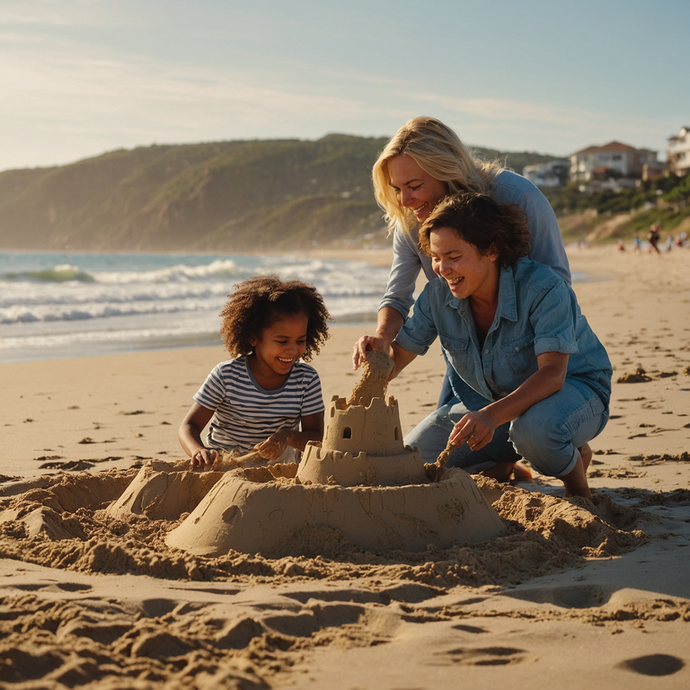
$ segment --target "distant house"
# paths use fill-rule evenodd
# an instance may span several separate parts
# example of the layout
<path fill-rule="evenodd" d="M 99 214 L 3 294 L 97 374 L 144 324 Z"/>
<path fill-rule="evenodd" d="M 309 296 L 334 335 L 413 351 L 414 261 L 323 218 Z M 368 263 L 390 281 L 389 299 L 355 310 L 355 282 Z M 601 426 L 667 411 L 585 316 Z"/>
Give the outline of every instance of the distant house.
<path fill-rule="evenodd" d="M 602 146 L 592 146 L 572 154 L 570 158 L 570 176 L 572 181 L 587 182 L 596 179 L 606 179 L 610 177 L 632 178 L 641 179 L 645 165 L 653 166 L 657 165 L 657 152 L 645 149 L 637 149 L 633 147 L 619 142 L 614 141 Z"/>
<path fill-rule="evenodd" d="M 665 162 L 661 161 L 657 161 L 656 163 L 647 164 L 643 165 L 642 180 L 647 181 L 657 179 L 662 177 L 666 174 L 667 168 Z"/>
<path fill-rule="evenodd" d="M 690 170 L 690 127 L 686 126 L 681 128 L 679 135 L 675 136 L 669 137 L 667 151 L 667 165 L 669 172 L 679 175 L 687 174 Z"/>
<path fill-rule="evenodd" d="M 623 178 L 618 178 L 610 179 L 592 180 L 586 184 L 579 184 L 579 190 L 584 193 L 604 191 L 609 191 L 617 193 L 625 189 L 630 189 L 641 186 L 641 182 L 639 179 Z"/>
<path fill-rule="evenodd" d="M 539 187 L 556 187 L 564 185 L 567 180 L 570 169 L 570 161 L 567 159 L 555 159 L 545 163 L 541 163 L 525 166 L 522 175 Z"/>

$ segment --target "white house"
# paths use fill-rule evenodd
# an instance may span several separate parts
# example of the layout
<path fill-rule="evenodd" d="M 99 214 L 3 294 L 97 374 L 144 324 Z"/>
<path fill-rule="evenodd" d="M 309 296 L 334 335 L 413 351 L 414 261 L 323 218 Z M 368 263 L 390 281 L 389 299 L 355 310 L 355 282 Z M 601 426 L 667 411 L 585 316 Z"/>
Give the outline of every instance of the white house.
<path fill-rule="evenodd" d="M 567 159 L 555 159 L 545 163 L 541 163 L 525 166 L 522 175 L 539 187 L 555 187 L 563 185 L 567 179 L 570 166 L 570 161 Z"/>
<path fill-rule="evenodd" d="M 669 171 L 677 175 L 683 175 L 690 172 L 690 127 L 685 126 L 681 128 L 679 135 L 675 136 L 669 137 L 667 151 L 667 166 Z"/>
<path fill-rule="evenodd" d="M 589 181 L 597 178 L 601 179 L 611 176 L 612 171 L 619 176 L 625 178 L 638 178 L 642 176 L 644 165 L 656 165 L 657 157 L 656 151 L 635 148 L 619 142 L 614 141 L 602 146 L 592 146 L 572 154 L 570 158 L 570 176 L 572 181 Z"/>

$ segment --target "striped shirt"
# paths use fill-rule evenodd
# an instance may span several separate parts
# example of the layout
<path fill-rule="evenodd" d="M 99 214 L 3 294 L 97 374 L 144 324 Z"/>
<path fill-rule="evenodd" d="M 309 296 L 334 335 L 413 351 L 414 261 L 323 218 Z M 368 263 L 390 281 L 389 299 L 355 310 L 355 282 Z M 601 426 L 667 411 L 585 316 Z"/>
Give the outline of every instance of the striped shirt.
<path fill-rule="evenodd" d="M 284 427 L 298 429 L 301 417 L 325 411 L 320 380 L 316 369 L 301 361 L 294 363 L 286 383 L 278 390 L 265 390 L 256 383 L 248 366 L 246 355 L 238 358 L 222 362 L 215 367 L 194 397 L 197 403 L 214 412 L 206 439 L 206 445 L 211 448 L 231 450 L 239 446 L 242 450 L 246 450 L 265 440 L 274 432 Z"/>

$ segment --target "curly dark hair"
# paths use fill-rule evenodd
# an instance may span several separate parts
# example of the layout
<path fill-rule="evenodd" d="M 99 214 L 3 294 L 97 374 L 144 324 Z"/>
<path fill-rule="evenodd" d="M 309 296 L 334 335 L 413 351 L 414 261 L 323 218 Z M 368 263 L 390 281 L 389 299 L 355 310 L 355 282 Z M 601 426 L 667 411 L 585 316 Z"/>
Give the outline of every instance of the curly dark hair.
<path fill-rule="evenodd" d="M 527 226 L 528 217 L 517 205 L 500 205 L 486 195 L 472 192 L 462 192 L 445 198 L 439 202 L 421 227 L 419 245 L 424 254 L 430 255 L 429 235 L 433 230 L 446 227 L 454 230 L 460 238 L 476 247 L 480 255 L 485 255 L 493 248 L 498 254 L 497 264 L 501 266 L 511 266 L 521 257 L 528 256 L 530 249 L 530 234 Z"/>
<path fill-rule="evenodd" d="M 250 354 L 253 350 L 250 340 L 260 337 L 262 332 L 280 317 L 304 313 L 308 318 L 306 349 L 302 358 L 307 361 L 320 351 L 321 346 L 329 336 L 327 320 L 331 318 L 319 293 L 313 286 L 296 280 L 284 282 L 274 276 L 255 276 L 235 285 L 235 291 L 229 296 L 229 300 L 220 315 L 223 321 L 220 332 L 227 350 L 234 357 Z"/>

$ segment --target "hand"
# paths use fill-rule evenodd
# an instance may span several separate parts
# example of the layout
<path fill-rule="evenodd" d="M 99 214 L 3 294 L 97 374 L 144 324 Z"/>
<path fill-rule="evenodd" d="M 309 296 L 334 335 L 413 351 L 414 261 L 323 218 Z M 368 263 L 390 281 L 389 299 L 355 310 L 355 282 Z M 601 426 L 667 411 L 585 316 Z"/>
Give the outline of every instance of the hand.
<path fill-rule="evenodd" d="M 256 448 L 262 457 L 268 460 L 277 460 L 285 451 L 288 445 L 289 429 L 285 428 L 277 431 L 264 441 L 256 446 Z"/>
<path fill-rule="evenodd" d="M 216 450 L 204 448 L 201 448 L 192 455 L 191 459 L 192 469 L 206 470 L 213 469 L 221 460 L 221 454 Z"/>
<path fill-rule="evenodd" d="M 490 414 L 484 410 L 465 414 L 455 426 L 448 439 L 455 445 L 460 446 L 466 441 L 471 451 L 479 450 L 491 442 L 496 426 Z"/>
<path fill-rule="evenodd" d="M 366 360 L 366 351 L 375 350 L 390 353 L 390 342 L 385 338 L 378 336 L 372 336 L 364 335 L 354 344 L 352 361 L 354 370 L 357 370 Z"/>

